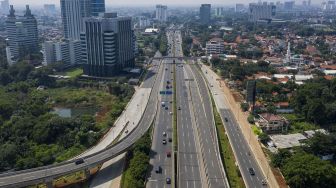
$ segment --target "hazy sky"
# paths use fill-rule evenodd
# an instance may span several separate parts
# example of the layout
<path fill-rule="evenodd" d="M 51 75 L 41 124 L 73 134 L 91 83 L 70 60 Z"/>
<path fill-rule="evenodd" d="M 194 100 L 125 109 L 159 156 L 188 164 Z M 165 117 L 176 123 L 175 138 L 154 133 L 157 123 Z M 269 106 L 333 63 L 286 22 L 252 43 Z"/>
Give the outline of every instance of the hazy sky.
<path fill-rule="evenodd" d="M 236 3 L 242 3 L 247 4 L 251 2 L 256 2 L 259 0 L 105 0 L 105 1 L 108 6 L 119 5 L 153 5 L 161 3 L 161 4 L 174 5 L 180 4 L 181 5 L 188 5 L 186 4 L 195 5 L 205 3 L 229 5 L 232 5 Z M 34 5 L 41 5 L 49 3 L 56 4 L 58 7 L 59 5 L 60 0 L 9 0 L 10 4 L 19 5 L 27 4 Z M 312 4 L 315 4 L 320 3 L 324 0 L 312 0 Z M 296 4 L 302 4 L 302 0 L 296 0 Z M 268 0 L 271 2 L 279 1 L 279 0 Z M 280 1 L 284 1 L 285 0 L 281 0 Z M 265 1 L 267 0 L 262 0 Z"/>

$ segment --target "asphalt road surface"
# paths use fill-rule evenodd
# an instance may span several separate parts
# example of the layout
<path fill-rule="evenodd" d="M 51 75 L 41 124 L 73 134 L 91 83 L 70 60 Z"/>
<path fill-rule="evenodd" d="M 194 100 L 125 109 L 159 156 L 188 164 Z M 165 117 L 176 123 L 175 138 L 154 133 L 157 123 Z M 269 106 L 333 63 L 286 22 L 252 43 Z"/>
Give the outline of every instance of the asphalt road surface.
<path fill-rule="evenodd" d="M 169 113 L 173 111 L 173 105 L 172 101 L 173 99 L 172 95 L 159 95 L 160 106 L 159 106 L 154 127 L 152 146 L 151 151 L 150 158 L 151 170 L 149 178 L 146 186 L 152 188 L 157 188 L 172 187 L 172 185 L 166 183 L 166 178 L 172 179 L 174 171 L 172 157 L 173 153 L 172 142 L 168 141 L 170 137 L 172 139 L 173 134 L 172 127 L 172 114 Z M 164 69 L 163 77 L 160 80 L 160 91 L 173 91 L 172 84 L 173 84 L 173 80 L 172 66 L 173 68 L 172 60 L 163 60 L 161 65 Z M 171 153 L 170 157 L 167 156 L 167 152 Z M 157 172 L 157 168 L 159 168 L 159 172 Z M 163 140 L 165 140 L 165 144 L 164 145 Z M 166 82 L 169 81 L 169 84 Z M 163 106 L 162 101 L 164 104 Z"/>

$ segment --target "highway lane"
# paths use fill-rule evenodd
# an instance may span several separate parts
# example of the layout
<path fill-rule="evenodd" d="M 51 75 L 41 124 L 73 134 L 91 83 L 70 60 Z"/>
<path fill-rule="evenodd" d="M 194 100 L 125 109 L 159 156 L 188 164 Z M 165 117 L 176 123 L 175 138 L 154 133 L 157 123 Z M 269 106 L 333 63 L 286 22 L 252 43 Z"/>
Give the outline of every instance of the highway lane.
<path fill-rule="evenodd" d="M 84 158 L 84 163 L 77 165 L 72 161 L 70 162 L 65 162 L 60 164 L 47 166 L 45 167 L 15 172 L 10 173 L 0 174 L 0 187 L 21 187 L 32 184 L 44 182 L 45 180 L 50 179 L 64 175 L 91 167 L 100 164 L 109 160 L 123 152 L 133 145 L 135 141 L 139 139 L 148 129 L 152 122 L 154 118 L 158 104 L 157 98 L 159 89 L 160 82 L 156 81 L 156 77 L 161 77 L 163 70 L 162 72 L 162 68 L 157 75 L 158 65 L 156 61 L 152 65 L 156 67 L 153 70 L 154 74 L 148 76 L 145 82 L 153 83 L 152 87 L 153 87 L 149 101 L 145 110 L 144 115 L 139 124 L 137 128 L 131 132 L 128 136 L 113 146 L 100 152 L 90 155 Z"/>
<path fill-rule="evenodd" d="M 249 138 L 245 138 L 241 131 L 240 127 L 227 103 L 227 100 L 221 95 L 224 95 L 221 89 L 211 73 L 211 72 L 206 71 L 207 69 L 202 68 L 203 74 L 208 80 L 208 85 L 211 84 L 210 89 L 219 109 L 219 112 L 227 134 L 230 139 L 231 146 L 235 153 L 237 162 L 238 162 L 242 176 L 243 176 L 246 186 L 250 188 L 254 188 L 267 187 L 266 185 L 262 185 L 262 180 L 265 179 L 257 163 L 255 158 L 253 156 L 248 143 Z M 256 174 L 252 176 L 249 172 L 249 168 L 253 168 Z M 225 118 L 229 119 L 226 123 Z"/>
<path fill-rule="evenodd" d="M 150 173 L 150 177 L 148 180 L 146 187 L 158 188 L 167 187 L 172 187 L 172 185 L 166 184 L 166 178 L 172 178 L 174 173 L 173 166 L 172 157 L 167 157 L 167 151 L 172 153 L 173 149 L 172 142 L 169 142 L 169 138 L 172 138 L 173 134 L 172 127 L 172 115 L 169 113 L 173 111 L 171 101 L 173 100 L 172 95 L 159 95 L 159 101 L 165 103 L 164 107 L 160 104 L 157 115 L 154 128 L 152 145 L 150 157 L 150 162 L 152 169 Z M 172 86 L 172 80 L 171 80 L 173 76 L 172 71 L 172 65 L 171 60 L 163 60 L 163 66 L 165 70 L 164 75 L 161 80 L 160 90 L 168 90 L 172 91 L 172 88 L 167 89 L 166 87 L 167 85 Z M 155 172 L 157 167 L 161 168 L 159 173 Z M 163 139 L 166 139 L 166 144 L 163 144 Z M 167 133 L 164 137 L 163 132 Z M 167 84 L 168 80 L 171 84 Z"/>
<path fill-rule="evenodd" d="M 198 87 L 201 81 L 202 80 L 198 80 L 195 76 L 196 72 L 193 72 L 189 64 L 186 65 L 188 74 L 193 75 L 193 81 L 190 82 L 190 90 L 192 97 L 193 107 L 196 119 L 197 125 L 197 130 L 199 138 L 201 145 L 202 155 L 202 159 L 205 165 L 205 170 L 208 182 L 208 187 L 229 187 L 227 181 L 223 165 L 221 161 L 216 142 L 217 142 L 217 138 L 214 142 L 212 127 L 214 126 L 213 121 L 213 115 L 212 110 L 203 108 L 205 104 L 211 101 L 206 101 L 201 97 L 208 94 L 206 91 L 203 95 L 199 91 L 205 88 Z"/>
<path fill-rule="evenodd" d="M 191 110 L 190 106 L 191 100 L 188 90 L 188 75 L 186 75 L 184 66 L 181 64 L 177 64 L 176 67 L 176 102 L 178 110 L 177 115 L 178 149 L 178 157 L 177 161 L 178 167 L 178 183 L 179 187 L 193 187 L 195 188 L 202 187 L 202 181 L 206 181 L 201 179 L 200 159 L 199 160 L 200 151 L 198 151 L 196 144 L 196 136 L 194 133 L 194 127 L 192 119 Z M 177 61 L 179 63 L 181 62 Z"/>

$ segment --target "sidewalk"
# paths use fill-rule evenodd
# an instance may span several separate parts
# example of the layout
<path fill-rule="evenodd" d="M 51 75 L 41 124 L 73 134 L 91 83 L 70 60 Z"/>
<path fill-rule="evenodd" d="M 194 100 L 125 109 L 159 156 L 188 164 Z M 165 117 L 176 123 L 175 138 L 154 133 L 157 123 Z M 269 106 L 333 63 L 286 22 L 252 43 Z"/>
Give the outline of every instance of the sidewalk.
<path fill-rule="evenodd" d="M 268 181 L 270 187 L 279 187 L 278 183 L 274 175 L 270 169 L 271 169 L 267 159 L 263 152 L 260 144 L 256 136 L 250 136 L 254 134 L 247 120 L 248 115 L 240 110 L 240 104 L 234 100 L 234 98 L 230 90 L 226 85 L 224 81 L 220 79 L 220 77 L 207 66 L 202 65 L 202 70 L 206 77 L 206 79 L 214 86 L 211 88 L 214 92 L 214 99 L 218 108 L 226 109 L 230 108 L 234 115 L 237 121 L 241 125 L 240 127 L 245 138 L 250 138 L 249 140 L 250 144 L 249 145 L 264 176 L 267 177 Z M 228 104 L 227 106 L 224 104 Z"/>

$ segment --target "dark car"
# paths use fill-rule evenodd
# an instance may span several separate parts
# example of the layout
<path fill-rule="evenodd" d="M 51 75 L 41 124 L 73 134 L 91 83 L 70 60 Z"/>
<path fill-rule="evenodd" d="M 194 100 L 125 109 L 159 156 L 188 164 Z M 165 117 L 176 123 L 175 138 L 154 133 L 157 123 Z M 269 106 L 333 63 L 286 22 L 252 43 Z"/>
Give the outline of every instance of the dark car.
<path fill-rule="evenodd" d="M 169 142 L 172 142 L 172 138 L 170 136 L 168 139 Z"/>
<path fill-rule="evenodd" d="M 167 157 L 171 157 L 171 152 L 169 151 L 167 151 L 166 154 Z"/>
<path fill-rule="evenodd" d="M 171 184 L 171 179 L 170 178 L 166 178 L 166 182 L 167 184 Z"/>
<path fill-rule="evenodd" d="M 228 122 L 228 120 L 229 119 L 225 118 L 225 121 Z"/>
<path fill-rule="evenodd" d="M 168 106 L 165 106 L 165 110 L 168 110 Z"/>
<path fill-rule="evenodd" d="M 77 165 L 84 163 L 84 159 L 82 158 L 78 159 L 75 161 L 76 166 Z"/>
<path fill-rule="evenodd" d="M 158 165 L 155 169 L 156 174 L 157 173 L 161 173 L 161 167 L 159 166 Z"/>
<path fill-rule="evenodd" d="M 251 175 L 255 175 L 255 172 L 253 168 L 249 168 L 249 172 Z"/>
<path fill-rule="evenodd" d="M 181 107 L 178 107 L 178 110 L 181 110 Z"/>

